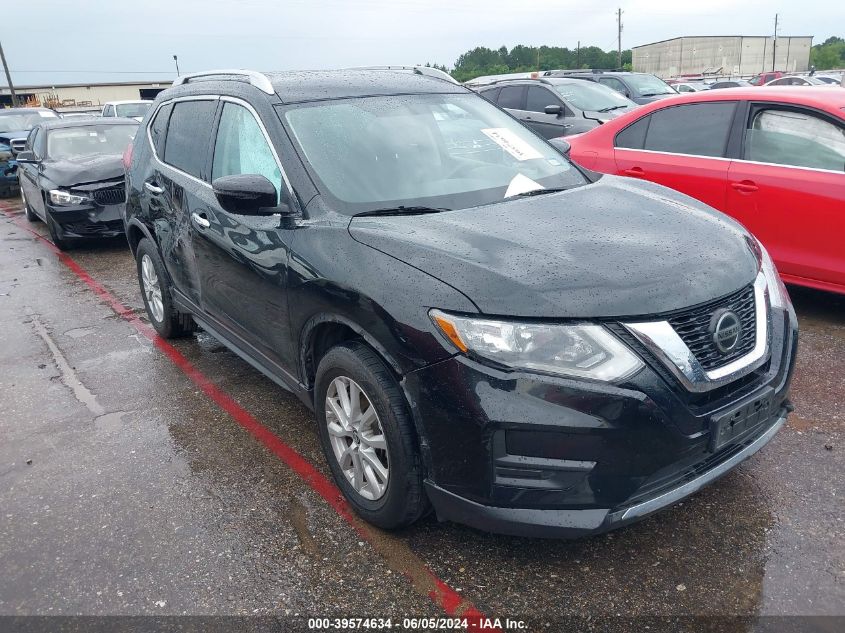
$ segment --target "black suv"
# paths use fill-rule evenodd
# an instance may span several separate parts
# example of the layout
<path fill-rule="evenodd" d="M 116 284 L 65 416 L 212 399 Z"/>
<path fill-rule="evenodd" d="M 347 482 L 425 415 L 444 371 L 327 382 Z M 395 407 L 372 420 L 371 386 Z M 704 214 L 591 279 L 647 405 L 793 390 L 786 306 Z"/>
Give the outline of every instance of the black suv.
<path fill-rule="evenodd" d="M 621 71 L 583 70 L 579 71 L 565 70 L 552 70 L 542 73 L 547 77 L 565 77 L 596 82 L 617 91 L 637 104 L 641 105 L 678 94 L 675 90 L 661 79 L 652 74 Z"/>
<path fill-rule="evenodd" d="M 693 199 L 655 184 L 584 173 L 511 117 L 464 87 L 413 71 L 371 70 L 274 73 L 231 71 L 184 76 L 155 100 L 136 137 L 127 177 L 126 227 L 149 317 L 160 335 L 173 338 L 201 326 L 314 410 L 325 455 L 338 485 L 356 511 L 378 526 L 393 528 L 411 523 L 433 506 L 437 516 L 491 530 L 521 534 L 572 536 L 613 528 L 680 500 L 731 469 L 769 441 L 786 420 L 797 327 L 789 298 L 766 252 L 741 226 Z"/>
<path fill-rule="evenodd" d="M 505 109 L 541 136 L 547 139 L 584 133 L 638 106 L 615 90 L 594 83 L 564 78 L 538 78 L 534 79 L 511 79 L 495 81 L 492 85 L 475 88 L 483 97 Z"/>

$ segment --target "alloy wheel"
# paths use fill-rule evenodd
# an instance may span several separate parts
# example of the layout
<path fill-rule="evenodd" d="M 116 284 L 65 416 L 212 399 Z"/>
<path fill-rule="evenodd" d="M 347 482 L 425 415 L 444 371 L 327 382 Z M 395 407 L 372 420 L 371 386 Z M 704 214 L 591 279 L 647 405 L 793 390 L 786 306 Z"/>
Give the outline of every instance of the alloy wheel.
<path fill-rule="evenodd" d="M 143 254 L 141 261 L 141 278 L 143 287 L 144 295 L 153 318 L 159 323 L 163 321 L 164 313 L 164 308 L 162 298 L 162 293 L 158 277 L 153 262 L 147 254 Z"/>
<path fill-rule="evenodd" d="M 346 376 L 338 376 L 330 383 L 325 400 L 326 422 L 333 453 L 343 473 L 356 492 L 363 498 L 374 501 L 380 499 L 386 492 L 389 479 L 389 463 L 386 439 L 379 417 L 369 397 L 356 382 Z"/>

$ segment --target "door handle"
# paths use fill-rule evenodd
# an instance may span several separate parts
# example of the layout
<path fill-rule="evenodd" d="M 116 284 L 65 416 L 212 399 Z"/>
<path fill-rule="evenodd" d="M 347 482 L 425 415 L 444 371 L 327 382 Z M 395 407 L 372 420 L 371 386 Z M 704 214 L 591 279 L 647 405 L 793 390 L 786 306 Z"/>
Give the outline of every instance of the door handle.
<path fill-rule="evenodd" d="M 209 228 L 210 226 L 210 221 L 206 218 L 204 214 L 200 214 L 193 212 L 191 216 L 192 219 L 195 224 L 204 229 Z"/>
<path fill-rule="evenodd" d="M 163 188 L 157 186 L 149 182 L 145 182 L 144 187 L 151 193 L 155 195 L 159 195 L 163 193 Z"/>
<path fill-rule="evenodd" d="M 628 169 L 623 170 L 623 174 L 632 177 L 643 178 L 645 177 L 645 173 L 643 169 L 639 167 L 633 167 Z"/>
<path fill-rule="evenodd" d="M 736 182 L 732 182 L 730 186 L 740 193 L 752 193 L 758 191 L 758 187 L 753 181 L 747 180 Z"/>

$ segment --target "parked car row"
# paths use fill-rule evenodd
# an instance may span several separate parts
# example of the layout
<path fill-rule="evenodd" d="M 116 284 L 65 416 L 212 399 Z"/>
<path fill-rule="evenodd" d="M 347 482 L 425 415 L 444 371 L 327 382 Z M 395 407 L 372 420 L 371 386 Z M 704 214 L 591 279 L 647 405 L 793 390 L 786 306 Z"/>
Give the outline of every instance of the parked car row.
<path fill-rule="evenodd" d="M 438 517 L 497 532 L 568 537 L 614 529 L 683 499 L 757 452 L 782 427 L 791 408 L 788 392 L 797 349 L 797 320 L 768 246 L 787 280 L 845 292 L 845 263 L 839 246 L 845 183 L 844 91 L 737 88 L 680 95 L 631 72 L 493 79 L 475 92 L 424 69 L 385 68 L 267 74 L 232 70 L 182 76 L 155 100 L 139 122 L 124 118 L 36 122 L 17 157 L 27 218 L 44 221 L 59 248 L 83 237 L 124 232 L 135 260 L 147 318 L 162 337 L 184 336 L 201 327 L 312 408 L 328 466 L 351 507 L 365 519 L 388 530 L 410 524 L 433 507 Z M 573 163 L 544 138 L 583 125 L 568 141 Z M 600 79 L 625 81 L 631 96 L 652 101 L 639 106 Z"/>
<path fill-rule="evenodd" d="M 149 100 L 106 102 L 100 110 L 80 109 L 64 112 L 59 112 L 50 108 L 31 107 L 0 109 L 0 198 L 16 195 L 19 190 L 19 166 L 18 153 L 23 151 L 26 140 L 36 126 L 43 122 L 48 122 L 60 120 L 69 121 L 93 120 L 102 117 L 111 118 L 115 117 L 134 118 L 138 123 L 153 102 Z"/>

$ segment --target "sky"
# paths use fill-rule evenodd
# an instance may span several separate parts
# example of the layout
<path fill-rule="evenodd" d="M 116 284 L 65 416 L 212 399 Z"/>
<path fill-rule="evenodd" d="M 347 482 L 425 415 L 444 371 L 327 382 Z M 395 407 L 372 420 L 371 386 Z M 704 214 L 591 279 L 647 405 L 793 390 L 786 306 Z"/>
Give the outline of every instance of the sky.
<path fill-rule="evenodd" d="M 460 54 L 476 46 L 553 45 L 574 48 L 578 41 L 608 50 L 616 48 L 616 8 L 623 8 L 623 49 L 681 35 L 770 35 L 774 29 L 774 15 L 779 14 L 779 35 L 812 35 L 816 44 L 832 35 L 845 36 L 845 3 L 831 0 L 611 0 L 146 0 L 93 2 L 89 0 L 6 2 L 0 14 L 0 38 L 15 85 L 171 79 L 177 75 L 172 55 L 178 55 L 180 72 L 222 68 L 249 68 L 266 71 L 293 69 L 338 68 L 368 65 L 439 63 L 452 67 Z"/>

